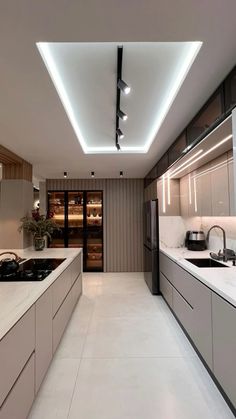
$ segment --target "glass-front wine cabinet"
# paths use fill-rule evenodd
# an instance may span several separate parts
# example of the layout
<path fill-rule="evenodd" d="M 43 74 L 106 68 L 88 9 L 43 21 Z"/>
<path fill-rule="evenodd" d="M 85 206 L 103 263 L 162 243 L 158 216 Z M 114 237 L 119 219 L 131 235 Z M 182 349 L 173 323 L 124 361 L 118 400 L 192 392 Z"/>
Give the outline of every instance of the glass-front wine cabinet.
<path fill-rule="evenodd" d="M 83 248 L 84 267 L 84 271 L 103 271 L 103 195 L 102 191 L 48 191 L 48 208 L 60 230 L 55 231 L 50 242 L 49 246 L 56 248 L 64 247 L 75 248 Z"/>

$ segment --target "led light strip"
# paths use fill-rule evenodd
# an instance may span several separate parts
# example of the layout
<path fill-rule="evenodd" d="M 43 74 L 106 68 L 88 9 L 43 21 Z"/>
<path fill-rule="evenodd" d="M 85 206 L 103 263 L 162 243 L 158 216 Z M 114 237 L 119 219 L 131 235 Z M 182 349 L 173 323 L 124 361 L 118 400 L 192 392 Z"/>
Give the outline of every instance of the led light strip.
<path fill-rule="evenodd" d="M 170 187 L 170 178 L 168 174 L 167 181 L 167 202 L 169 206 L 171 204 L 171 200 Z"/>
<path fill-rule="evenodd" d="M 162 197 L 163 201 L 162 204 L 163 213 L 166 213 L 166 209 L 165 194 L 165 177 L 163 174 L 162 178 L 163 182 L 162 183 Z"/>
<path fill-rule="evenodd" d="M 192 202 L 192 198 L 191 183 L 191 177 L 189 174 L 188 181 L 189 195 L 189 203 L 191 206 Z"/>
<path fill-rule="evenodd" d="M 179 168 L 174 169 L 173 172 L 170 173 L 170 176 L 175 176 L 175 172 L 177 171 L 184 166 L 186 166 L 188 162 L 190 162 L 191 161 L 201 153 L 204 151 L 201 149 L 192 156 L 179 166 L 177 167 Z"/>
<path fill-rule="evenodd" d="M 173 177 L 180 173 L 184 170 L 192 165 L 210 153 L 232 138 L 232 134 L 230 134 L 230 135 L 226 137 L 214 146 L 212 147 L 204 153 L 202 154 L 194 160 L 189 164 L 185 166 L 176 172 L 172 175 Z"/>
<path fill-rule="evenodd" d="M 229 161 L 227 160 L 224 161 L 209 168 L 199 173 L 198 173 L 194 176 L 193 177 L 197 179 L 205 174 L 214 172 L 216 170 L 220 168 L 222 168 L 226 166 Z"/>
<path fill-rule="evenodd" d="M 190 42 L 188 48 L 186 48 L 186 55 L 182 61 L 181 66 L 176 69 L 176 78 L 174 76 L 169 88 L 168 92 L 160 110 L 157 115 L 145 142 L 143 146 L 136 147 L 130 146 L 123 146 L 119 153 L 147 153 L 157 134 L 175 98 L 187 75 L 202 45 L 202 42 L 197 41 L 195 42 Z M 114 146 L 109 146 L 89 147 L 86 143 L 85 138 L 82 133 L 75 115 L 73 107 L 68 94 L 67 94 L 60 71 L 54 59 L 53 54 L 50 48 L 50 43 L 44 42 L 38 42 L 36 44 L 42 58 L 53 82 L 59 96 L 72 126 L 84 152 L 88 154 L 111 153 L 117 153 L 117 148 Z"/>
<path fill-rule="evenodd" d="M 194 183 L 194 204 L 195 212 L 197 212 L 197 198 L 196 183 L 196 178 L 193 179 Z"/>

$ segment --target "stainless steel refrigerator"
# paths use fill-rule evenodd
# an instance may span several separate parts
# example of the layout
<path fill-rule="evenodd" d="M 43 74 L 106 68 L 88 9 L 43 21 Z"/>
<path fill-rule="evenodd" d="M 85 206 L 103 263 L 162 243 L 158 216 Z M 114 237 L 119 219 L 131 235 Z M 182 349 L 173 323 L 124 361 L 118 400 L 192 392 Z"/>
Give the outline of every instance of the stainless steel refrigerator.
<path fill-rule="evenodd" d="M 159 228 L 158 205 L 158 200 L 151 200 L 144 203 L 144 268 L 145 280 L 152 294 L 160 294 L 159 287 Z"/>

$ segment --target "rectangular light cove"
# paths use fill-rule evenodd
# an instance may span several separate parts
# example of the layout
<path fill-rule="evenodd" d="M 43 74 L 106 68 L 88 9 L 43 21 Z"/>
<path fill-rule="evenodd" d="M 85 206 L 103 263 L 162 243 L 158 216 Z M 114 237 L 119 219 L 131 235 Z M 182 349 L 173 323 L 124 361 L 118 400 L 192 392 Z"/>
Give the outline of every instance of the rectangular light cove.
<path fill-rule="evenodd" d="M 80 124 L 78 122 L 78 118 L 67 91 L 65 85 L 60 69 L 55 60 L 52 51 L 50 43 L 44 42 L 37 42 L 37 47 L 48 71 L 56 89 L 79 142 L 84 152 L 88 154 L 100 154 L 113 153 L 117 154 L 117 150 L 114 144 L 114 138 L 111 137 L 111 146 L 100 145 L 95 147 L 88 146 L 88 138 L 86 141 L 86 133 L 82 131 Z M 147 153 L 157 134 L 175 98 L 193 63 L 202 45 L 202 42 L 195 41 L 197 42 L 189 42 L 189 46 L 186 49 L 186 53 L 181 65 L 173 69 L 174 80 L 170 82 L 164 100 L 153 121 L 142 146 L 136 146 L 123 145 L 118 153 Z"/>

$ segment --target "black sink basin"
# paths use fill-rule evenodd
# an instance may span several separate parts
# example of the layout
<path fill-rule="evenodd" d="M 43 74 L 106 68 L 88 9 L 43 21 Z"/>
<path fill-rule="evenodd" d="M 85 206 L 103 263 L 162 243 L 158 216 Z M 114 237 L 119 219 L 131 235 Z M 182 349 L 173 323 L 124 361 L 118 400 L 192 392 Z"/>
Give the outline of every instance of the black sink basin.
<path fill-rule="evenodd" d="M 203 268 L 227 268 L 230 266 L 227 266 L 217 261 L 210 258 L 189 258 L 191 259 L 186 258 L 185 260 L 186 260 L 191 263 L 198 267 Z"/>

